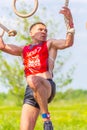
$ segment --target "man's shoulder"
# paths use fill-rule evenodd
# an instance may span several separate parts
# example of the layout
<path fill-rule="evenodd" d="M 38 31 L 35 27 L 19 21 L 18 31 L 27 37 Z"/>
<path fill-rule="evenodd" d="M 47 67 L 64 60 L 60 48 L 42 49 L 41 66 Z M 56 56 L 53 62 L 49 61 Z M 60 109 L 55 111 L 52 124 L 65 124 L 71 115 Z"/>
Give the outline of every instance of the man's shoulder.
<path fill-rule="evenodd" d="M 47 45 L 49 48 L 52 47 L 52 43 L 53 43 L 55 39 L 48 39 L 47 41 Z"/>
<path fill-rule="evenodd" d="M 48 39 L 47 42 L 47 43 L 51 43 L 50 44 L 54 42 L 56 39 L 50 38 L 52 39 Z"/>

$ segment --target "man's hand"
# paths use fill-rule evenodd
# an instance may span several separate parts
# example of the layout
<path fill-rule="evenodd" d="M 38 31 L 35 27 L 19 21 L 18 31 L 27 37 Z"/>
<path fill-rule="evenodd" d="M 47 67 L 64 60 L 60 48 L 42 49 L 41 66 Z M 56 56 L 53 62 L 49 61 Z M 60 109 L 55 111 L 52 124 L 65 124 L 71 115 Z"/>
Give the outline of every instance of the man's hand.
<path fill-rule="evenodd" d="M 72 20 L 72 16 L 71 12 L 69 8 L 64 6 L 64 8 L 63 6 L 59 13 L 63 14 L 69 21 Z"/>
<path fill-rule="evenodd" d="M 71 28 L 73 28 L 74 27 L 73 20 L 71 12 L 69 8 L 64 6 L 64 8 L 63 6 L 59 13 L 64 15 L 64 16 L 69 22 L 70 29 Z"/>

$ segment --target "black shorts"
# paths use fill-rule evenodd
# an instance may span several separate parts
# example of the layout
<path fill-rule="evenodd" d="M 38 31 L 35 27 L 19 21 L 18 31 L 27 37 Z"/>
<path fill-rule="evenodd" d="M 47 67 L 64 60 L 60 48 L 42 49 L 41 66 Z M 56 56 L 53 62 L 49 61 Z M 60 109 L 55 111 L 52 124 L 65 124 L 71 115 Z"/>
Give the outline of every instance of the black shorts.
<path fill-rule="evenodd" d="M 24 97 L 24 102 L 22 103 L 27 104 L 28 104 L 38 108 L 40 108 L 33 95 L 33 90 L 28 86 L 30 85 L 27 85 Z M 52 90 L 52 91 L 51 95 L 48 100 L 48 103 L 50 103 L 54 97 L 56 92 L 56 86 L 53 80 L 51 79 L 46 79 L 50 82 Z"/>

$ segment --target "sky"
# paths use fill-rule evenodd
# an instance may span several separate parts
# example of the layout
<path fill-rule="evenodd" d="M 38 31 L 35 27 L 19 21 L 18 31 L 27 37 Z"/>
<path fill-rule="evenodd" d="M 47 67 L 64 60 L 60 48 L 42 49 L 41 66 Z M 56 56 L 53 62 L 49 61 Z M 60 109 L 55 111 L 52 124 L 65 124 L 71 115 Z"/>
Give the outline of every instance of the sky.
<path fill-rule="evenodd" d="M 69 7 L 71 10 L 73 17 L 75 28 L 75 34 L 74 45 L 70 48 L 67 49 L 62 52 L 64 56 L 65 55 L 69 52 L 73 54 L 72 55 L 65 65 L 63 69 L 64 72 L 70 67 L 73 65 L 76 65 L 76 68 L 74 74 L 72 75 L 73 79 L 73 81 L 69 86 L 69 87 L 77 89 L 87 89 L 87 31 L 86 27 L 87 17 L 87 1 L 85 0 L 84 1 L 80 0 L 70 0 L 69 3 Z M 58 13 L 62 6 L 64 6 L 65 1 L 63 0 L 39 0 L 39 6 L 37 11 L 35 14 L 35 15 L 39 15 L 39 13 L 42 9 L 42 7 L 46 7 L 47 11 L 46 17 L 42 20 L 45 21 L 47 16 L 49 19 L 49 17 L 53 19 L 55 25 L 55 20 L 56 22 L 58 21 L 59 26 L 58 30 L 58 34 L 55 36 L 59 35 L 58 38 L 65 37 L 66 31 L 66 29 L 63 16 Z M 4 0 L 2 1 L 0 1 L 0 21 L 9 27 L 16 27 L 16 18 L 19 17 L 15 15 L 12 8 L 12 1 L 14 0 L 7 0 L 9 1 Z M 32 3 L 32 0 L 27 0 L 25 1 L 29 3 L 28 4 Z M 11 42 L 14 41 L 14 38 L 11 38 Z M 9 12 L 13 13 L 12 14 L 12 16 L 10 16 Z M 23 1 L 25 0 L 21 0 L 18 2 Z M 10 24 L 7 23 L 10 21 Z M 0 90 L 1 91 L 2 91 L 1 87 Z M 53 14 L 53 18 L 52 16 Z M 62 32 L 61 30 L 62 28 Z M 43 15 L 44 17 L 44 14 Z M 33 19 L 33 16 L 32 17 Z"/>

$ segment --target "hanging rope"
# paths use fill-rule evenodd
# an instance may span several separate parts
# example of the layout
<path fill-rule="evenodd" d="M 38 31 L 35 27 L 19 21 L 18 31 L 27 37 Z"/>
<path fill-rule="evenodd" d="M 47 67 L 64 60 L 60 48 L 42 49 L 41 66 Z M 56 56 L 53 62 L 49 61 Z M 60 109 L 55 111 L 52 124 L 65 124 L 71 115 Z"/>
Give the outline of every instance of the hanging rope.
<path fill-rule="evenodd" d="M 65 2 L 65 6 L 68 7 L 69 1 L 70 0 L 66 0 Z"/>
<path fill-rule="evenodd" d="M 4 31 L 3 30 L 2 37 L 4 34 L 4 32 L 7 32 L 8 34 L 8 36 L 14 36 L 18 33 L 14 30 L 10 30 L 2 24 L 0 22 L 0 29 L 1 27 Z"/>
<path fill-rule="evenodd" d="M 67 30 L 70 29 L 69 24 L 69 22 L 66 18 L 65 16 L 64 18 Z M 65 0 L 65 6 L 68 7 L 69 1 L 70 0 Z"/>
<path fill-rule="evenodd" d="M 34 0 L 34 8 L 32 12 L 28 14 L 22 14 L 17 11 L 16 6 L 16 0 L 13 0 L 13 9 L 16 15 L 18 15 L 18 16 L 23 18 L 27 18 L 33 15 L 36 11 L 38 7 L 38 0 Z"/>

